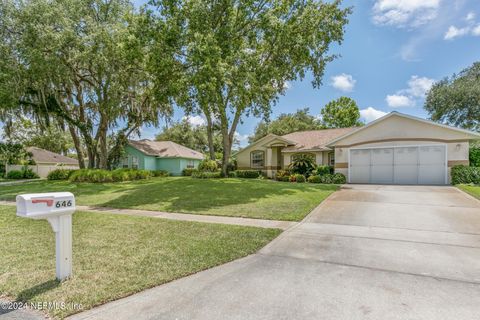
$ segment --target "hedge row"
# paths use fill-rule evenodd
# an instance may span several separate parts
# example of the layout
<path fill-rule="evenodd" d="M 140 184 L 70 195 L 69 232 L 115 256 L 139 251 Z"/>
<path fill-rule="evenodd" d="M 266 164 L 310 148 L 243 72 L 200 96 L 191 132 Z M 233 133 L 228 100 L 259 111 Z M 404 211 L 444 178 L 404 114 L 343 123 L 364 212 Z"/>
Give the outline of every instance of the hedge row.
<path fill-rule="evenodd" d="M 452 185 L 461 184 L 480 184 L 480 167 L 472 167 L 461 165 L 457 166 L 452 167 L 451 172 Z"/>
<path fill-rule="evenodd" d="M 14 170 L 10 171 L 6 174 L 6 178 L 9 179 L 34 179 L 39 178 L 39 176 L 29 168 L 24 168 L 21 170 Z"/>
<path fill-rule="evenodd" d="M 72 182 L 114 182 L 129 181 L 145 179 L 152 177 L 160 177 L 169 176 L 168 172 L 164 170 L 157 170 L 151 171 L 147 170 L 125 169 L 118 169 L 110 171 L 99 169 L 83 169 L 77 170 L 57 169 L 50 172 L 47 177 L 48 180 L 68 180 Z"/>

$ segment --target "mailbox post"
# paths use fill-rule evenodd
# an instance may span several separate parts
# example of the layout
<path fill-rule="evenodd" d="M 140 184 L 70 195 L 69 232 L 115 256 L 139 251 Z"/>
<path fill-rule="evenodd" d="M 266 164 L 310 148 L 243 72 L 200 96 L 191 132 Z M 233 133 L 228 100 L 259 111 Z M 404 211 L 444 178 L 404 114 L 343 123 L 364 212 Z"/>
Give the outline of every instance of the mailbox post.
<path fill-rule="evenodd" d="M 56 241 L 56 277 L 60 280 L 64 280 L 72 275 L 72 215 L 75 210 L 75 199 L 73 194 L 69 192 L 57 192 L 55 193 L 46 193 L 18 195 L 16 198 L 17 208 L 17 216 L 35 219 L 47 219 L 55 233 Z"/>

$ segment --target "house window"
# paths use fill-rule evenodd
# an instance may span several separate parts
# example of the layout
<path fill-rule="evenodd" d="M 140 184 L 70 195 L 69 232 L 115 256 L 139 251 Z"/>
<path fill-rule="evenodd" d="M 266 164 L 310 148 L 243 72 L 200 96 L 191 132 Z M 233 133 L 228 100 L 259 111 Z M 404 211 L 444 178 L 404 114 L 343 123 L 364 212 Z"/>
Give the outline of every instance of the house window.
<path fill-rule="evenodd" d="M 194 168 L 194 161 L 192 160 L 187 160 L 187 168 Z"/>
<path fill-rule="evenodd" d="M 265 152 L 263 151 L 254 151 L 252 152 L 251 153 L 251 168 L 263 168 L 265 164 Z"/>
<path fill-rule="evenodd" d="M 121 162 L 122 169 L 123 168 L 128 168 L 129 166 L 129 160 L 128 156 L 126 157 L 124 157 Z"/>
<path fill-rule="evenodd" d="M 335 162 L 335 156 L 334 152 L 332 152 L 328 154 L 328 162 L 330 166 L 334 166 Z"/>
<path fill-rule="evenodd" d="M 134 169 L 138 169 L 139 159 L 138 157 L 134 156 L 132 156 L 132 168 Z"/>

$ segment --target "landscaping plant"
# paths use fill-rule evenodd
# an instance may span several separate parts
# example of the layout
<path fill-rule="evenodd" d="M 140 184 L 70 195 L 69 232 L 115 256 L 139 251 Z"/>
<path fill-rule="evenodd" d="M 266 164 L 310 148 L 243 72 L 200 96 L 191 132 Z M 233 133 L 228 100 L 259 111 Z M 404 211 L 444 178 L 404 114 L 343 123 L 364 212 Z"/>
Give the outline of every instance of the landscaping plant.
<path fill-rule="evenodd" d="M 313 157 L 309 155 L 305 154 L 301 154 L 295 157 L 295 158 L 289 166 L 289 170 L 293 173 L 295 174 L 299 174 L 307 176 L 309 176 L 314 169 L 315 169 L 315 165 Z"/>
<path fill-rule="evenodd" d="M 235 171 L 237 179 L 238 178 L 256 178 L 260 177 L 260 172 L 256 170 L 238 170 L 236 171 Z"/>
<path fill-rule="evenodd" d="M 451 172 L 452 183 L 453 185 L 460 184 L 480 184 L 480 167 L 472 167 L 461 165 L 456 166 L 452 167 Z"/>
<path fill-rule="evenodd" d="M 50 180 L 68 180 L 72 173 L 76 171 L 77 170 L 71 169 L 57 169 L 52 171 L 47 175 L 47 179 Z"/>

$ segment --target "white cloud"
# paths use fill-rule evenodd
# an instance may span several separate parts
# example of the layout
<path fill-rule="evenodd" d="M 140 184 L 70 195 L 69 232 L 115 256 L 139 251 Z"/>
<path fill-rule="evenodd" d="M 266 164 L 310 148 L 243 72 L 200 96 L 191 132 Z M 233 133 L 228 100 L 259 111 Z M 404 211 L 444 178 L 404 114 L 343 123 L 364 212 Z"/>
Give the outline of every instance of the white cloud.
<path fill-rule="evenodd" d="M 435 80 L 430 78 L 413 75 L 407 83 L 408 85 L 407 89 L 398 90 L 395 94 L 387 95 L 386 99 L 385 99 L 389 107 L 395 108 L 410 107 L 414 107 L 417 101 L 424 98 L 435 82 Z"/>
<path fill-rule="evenodd" d="M 452 25 L 449 28 L 445 34 L 444 37 L 445 40 L 451 40 L 457 37 L 460 37 L 468 34 L 470 30 L 470 27 L 458 28 Z"/>
<path fill-rule="evenodd" d="M 411 95 L 415 97 L 421 98 L 425 97 L 426 93 L 430 90 L 435 81 L 436 80 L 425 77 L 420 77 L 416 75 L 412 76 L 408 82 L 409 87 L 406 91 Z"/>
<path fill-rule="evenodd" d="M 349 92 L 353 90 L 356 83 L 356 80 L 352 77 L 353 76 L 348 74 L 342 73 L 342 74 L 331 77 L 331 85 L 335 88 L 342 91 L 347 92 Z"/>
<path fill-rule="evenodd" d="M 387 113 L 380 110 L 378 110 L 372 107 L 368 107 L 368 108 L 360 110 L 360 114 L 362 119 L 366 121 L 367 123 L 377 119 L 387 114 Z"/>
<path fill-rule="evenodd" d="M 388 106 L 394 108 L 411 107 L 415 105 L 415 103 L 409 96 L 398 94 L 395 94 L 391 95 L 387 95 L 386 100 Z"/>
<path fill-rule="evenodd" d="M 476 36 L 480 36 L 480 24 L 478 25 L 472 29 L 472 35 Z"/>
<path fill-rule="evenodd" d="M 186 120 L 191 124 L 191 125 L 195 127 L 197 126 L 201 126 L 206 124 L 206 120 L 201 116 L 197 115 L 193 116 L 186 116 L 181 119 Z"/>
<path fill-rule="evenodd" d="M 436 18 L 438 11 L 440 0 L 376 0 L 372 10 L 374 23 L 381 25 L 390 25 L 398 27 L 418 27 Z"/>
<path fill-rule="evenodd" d="M 474 21 L 476 16 L 475 13 L 476 12 L 469 12 L 465 18 L 466 21 L 469 22 Z"/>

